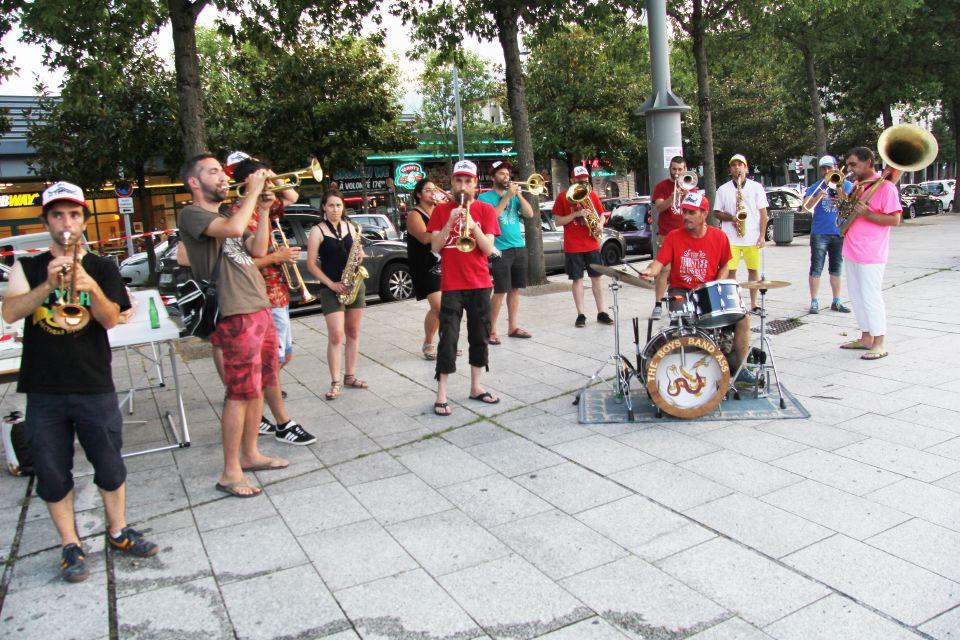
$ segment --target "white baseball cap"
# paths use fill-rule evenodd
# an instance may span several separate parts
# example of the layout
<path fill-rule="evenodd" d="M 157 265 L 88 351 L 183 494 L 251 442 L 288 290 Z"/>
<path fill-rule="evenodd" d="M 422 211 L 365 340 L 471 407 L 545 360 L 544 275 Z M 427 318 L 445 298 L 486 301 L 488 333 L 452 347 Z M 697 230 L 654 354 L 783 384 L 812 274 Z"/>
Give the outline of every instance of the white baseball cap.
<path fill-rule="evenodd" d="M 252 159 L 250 155 L 241 151 L 235 151 L 228 154 L 224 168 L 224 172 L 232 179 L 234 170 L 238 164 L 245 160 Z"/>
<path fill-rule="evenodd" d="M 590 174 L 588 169 L 582 165 L 574 168 L 572 173 L 573 177 L 583 177 L 581 176 L 589 177 Z"/>
<path fill-rule="evenodd" d="M 64 200 L 68 201 L 81 205 L 86 205 L 83 192 L 81 188 L 69 182 L 61 181 L 55 183 L 46 189 L 42 194 L 42 208 L 54 202 Z"/>
<path fill-rule="evenodd" d="M 748 164 L 746 159 L 743 154 L 738 153 L 733 155 L 730 159 L 728 164 L 731 164 L 736 161 L 739 161 L 746 165 Z"/>
<path fill-rule="evenodd" d="M 468 160 L 460 160 L 454 165 L 453 176 L 462 175 L 466 175 L 477 179 L 477 168 L 476 164 Z"/>
<path fill-rule="evenodd" d="M 837 160 L 831 155 L 825 155 L 820 158 L 818 162 L 818 167 L 831 166 L 837 166 Z"/>
<path fill-rule="evenodd" d="M 709 202 L 701 192 L 691 192 L 684 197 L 681 203 L 681 209 L 694 210 L 698 209 L 709 210 Z"/>

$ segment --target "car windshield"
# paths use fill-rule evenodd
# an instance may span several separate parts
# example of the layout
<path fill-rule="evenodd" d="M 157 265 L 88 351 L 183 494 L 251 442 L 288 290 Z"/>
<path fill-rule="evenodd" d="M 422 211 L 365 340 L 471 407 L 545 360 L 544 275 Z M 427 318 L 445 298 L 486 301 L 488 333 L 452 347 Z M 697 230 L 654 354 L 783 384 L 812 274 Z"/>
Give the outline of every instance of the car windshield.
<path fill-rule="evenodd" d="M 924 190 L 933 195 L 939 195 L 943 193 L 944 189 L 942 185 L 938 183 L 934 183 L 930 184 L 925 184 L 921 185 Z"/>
<path fill-rule="evenodd" d="M 649 208 L 648 204 L 636 204 L 617 207 L 613 212 L 610 219 L 609 226 L 618 231 L 637 231 L 645 226 L 645 216 Z"/>

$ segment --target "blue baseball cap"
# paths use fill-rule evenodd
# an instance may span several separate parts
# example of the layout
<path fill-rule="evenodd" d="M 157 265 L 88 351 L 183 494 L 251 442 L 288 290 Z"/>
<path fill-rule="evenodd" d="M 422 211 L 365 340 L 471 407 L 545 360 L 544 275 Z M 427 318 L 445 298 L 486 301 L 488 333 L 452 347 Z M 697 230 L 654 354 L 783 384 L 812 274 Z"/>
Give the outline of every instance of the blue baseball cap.
<path fill-rule="evenodd" d="M 818 167 L 831 166 L 837 166 L 837 160 L 833 156 L 829 155 L 825 155 L 820 158 L 818 163 Z"/>

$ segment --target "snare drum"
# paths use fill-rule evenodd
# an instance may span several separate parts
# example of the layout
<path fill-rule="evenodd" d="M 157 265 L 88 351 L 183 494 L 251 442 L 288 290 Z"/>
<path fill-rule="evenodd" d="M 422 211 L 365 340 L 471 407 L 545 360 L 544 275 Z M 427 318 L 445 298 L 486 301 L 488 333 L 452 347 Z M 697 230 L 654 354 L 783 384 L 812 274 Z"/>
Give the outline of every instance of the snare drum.
<path fill-rule="evenodd" d="M 699 327 L 710 329 L 725 327 L 735 324 L 745 316 L 747 312 L 740 297 L 740 287 L 736 280 L 717 280 L 700 285 L 690 292 L 690 298 L 694 308 L 694 324 Z"/>

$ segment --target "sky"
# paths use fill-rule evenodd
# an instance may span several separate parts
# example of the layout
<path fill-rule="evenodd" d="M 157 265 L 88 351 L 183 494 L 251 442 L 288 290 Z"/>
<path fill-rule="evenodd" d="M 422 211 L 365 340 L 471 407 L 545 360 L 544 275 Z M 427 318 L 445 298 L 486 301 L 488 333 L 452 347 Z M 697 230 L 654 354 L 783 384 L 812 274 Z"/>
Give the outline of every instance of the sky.
<path fill-rule="evenodd" d="M 63 73 L 45 68 L 42 63 L 42 50 L 39 46 L 25 45 L 16 41 L 20 34 L 19 29 L 14 29 L 3 38 L 4 49 L 13 53 L 20 72 L 0 85 L 0 95 L 35 95 L 34 87 L 38 78 L 55 92 L 62 82 Z M 384 13 L 383 18 L 383 27 L 386 31 L 385 48 L 400 61 L 404 87 L 410 87 L 403 97 L 403 112 L 411 113 L 419 110 L 421 100 L 415 89 L 417 77 L 422 69 L 422 64 L 407 57 L 406 52 L 410 47 L 408 30 L 397 17 Z M 472 37 L 464 40 L 464 47 L 500 65 L 503 61 L 502 52 L 497 42 L 481 42 Z M 158 53 L 166 59 L 172 69 L 172 42 L 170 29 L 167 25 L 158 34 Z M 208 5 L 199 17 L 199 25 L 212 27 L 217 16 L 216 10 Z"/>

